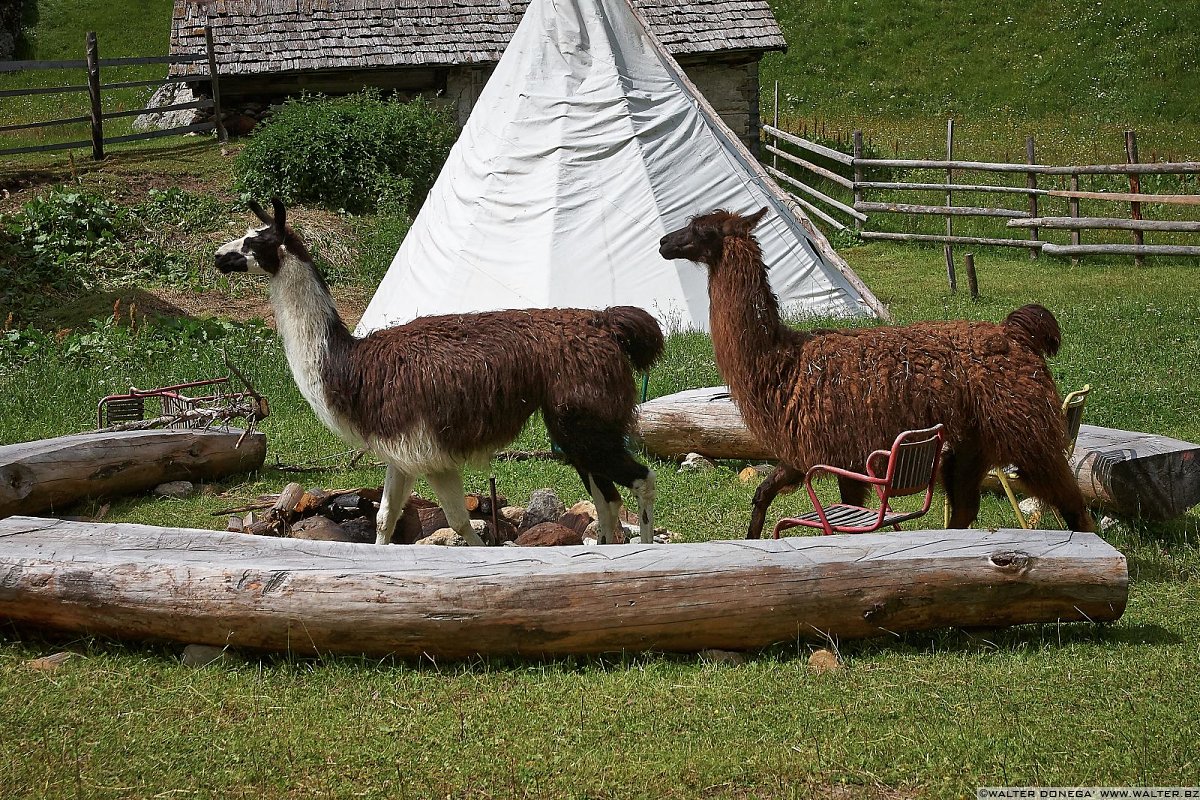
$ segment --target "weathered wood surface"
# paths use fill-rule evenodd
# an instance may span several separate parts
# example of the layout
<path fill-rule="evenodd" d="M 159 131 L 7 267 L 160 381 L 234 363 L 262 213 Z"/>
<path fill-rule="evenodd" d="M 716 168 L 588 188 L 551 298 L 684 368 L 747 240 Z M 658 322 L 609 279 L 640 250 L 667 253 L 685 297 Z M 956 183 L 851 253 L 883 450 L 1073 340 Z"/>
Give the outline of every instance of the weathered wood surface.
<path fill-rule="evenodd" d="M 239 447 L 235 447 L 243 431 L 166 429 L 156 430 L 86 433 L 10 445 L 0 446 L 0 517 L 62 508 L 85 498 L 120 495 L 147 490 L 162 482 L 177 480 L 207 480 L 261 468 L 266 456 L 266 436 L 258 431 L 246 436 Z"/>
<path fill-rule="evenodd" d="M 1200 502 L 1200 445 L 1157 435 L 1086 425 L 1082 425 L 1071 464 L 1087 502 L 1115 515 L 1159 521 L 1176 518 Z M 639 405 L 637 434 L 650 451 L 662 457 L 677 458 L 696 451 L 710 458 L 761 461 L 775 460 L 774 452 L 751 436 L 725 386 L 684 391 L 652 400 Z"/>
<path fill-rule="evenodd" d="M 47 628 L 119 637 L 290 651 L 469 657 L 478 654 L 554 655 L 611 651 L 745 649 L 801 638 L 858 638 L 954 626 L 975 627 L 1063 621 L 1110 621 L 1121 617 L 1127 600 L 1128 576 L 1125 557 L 1094 534 L 1040 531 L 945 531 L 713 542 L 701 544 L 496 548 L 389 547 L 257 537 L 233 533 L 14 517 L 0 522 L 0 618 Z"/>
<path fill-rule="evenodd" d="M 740 413 L 725 387 L 710 387 L 683 391 L 644 402 L 638 406 L 637 435 L 650 451 L 662 457 L 681 458 L 694 451 L 712 459 L 742 459 L 754 461 L 774 460 L 778 457 L 770 448 L 760 443 L 748 430 Z"/>

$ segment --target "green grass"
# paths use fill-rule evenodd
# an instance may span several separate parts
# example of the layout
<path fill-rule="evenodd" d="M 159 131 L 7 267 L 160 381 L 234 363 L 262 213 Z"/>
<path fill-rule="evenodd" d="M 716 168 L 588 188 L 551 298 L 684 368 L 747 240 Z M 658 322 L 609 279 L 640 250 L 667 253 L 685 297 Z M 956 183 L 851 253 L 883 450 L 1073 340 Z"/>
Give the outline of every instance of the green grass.
<path fill-rule="evenodd" d="M 1194 689 L 1200 637 L 1200 512 L 1166 524 L 1119 523 L 1103 535 L 1129 559 L 1130 607 L 1115 625 L 1024 626 L 1002 631 L 938 631 L 878 641 L 838 643 L 845 669 L 821 676 L 807 667 L 808 643 L 780 643 L 731 666 L 669 653 L 573 659 L 447 663 L 246 655 L 235 665 L 194 670 L 178 666 L 179 648 L 0 627 L 0 785 L 6 797 L 425 797 L 652 798 L 963 797 L 977 785 L 1199 785 L 1200 693 Z M 1122 159 L 1120 130 L 1137 128 L 1144 158 L 1200 158 L 1196 9 L 1186 5 L 1085 3 L 1040 7 L 1006 4 L 850 2 L 775 3 L 792 51 L 764 63 L 765 97 L 778 76 L 790 123 L 828 126 L 827 135 L 862 127 L 879 152 L 934 157 L 944 147 L 945 115 L 955 115 L 959 154 L 1019 161 L 1026 133 L 1035 134 L 1043 161 L 1113 161 Z M 1200 283 L 1191 262 L 1089 261 L 1080 266 L 1003 251 L 976 250 L 982 298 L 947 294 L 940 249 L 872 245 L 846 249 L 844 256 L 901 321 L 961 318 L 997 320 L 1023 302 L 1042 302 L 1056 312 L 1064 332 L 1063 353 L 1050 364 L 1063 389 L 1093 384 L 1085 421 L 1200 441 L 1193 399 L 1200 368 Z M 311 487 L 379 485 L 379 467 L 347 468 L 346 447 L 318 424 L 293 385 L 276 338 L 258 326 L 191 321 L 127 332 L 103 321 L 111 295 L 97 295 L 30 322 L 76 330 L 59 343 L 8 330 L 0 338 L 0 444 L 85 430 L 105 393 L 224 374 L 223 349 L 271 400 L 268 464 L 257 475 L 228 477 L 186 502 L 130 497 L 114 501 L 106 519 L 221 529 L 220 511 L 297 480 Z M 47 155 L 4 165 L 1 184 L 15 191 L 68 185 L 135 206 L 154 188 L 179 187 L 218 198 L 231 209 L 227 226 L 184 214 L 179 232 L 154 238 L 164 255 L 187 265 L 170 285 L 227 292 L 231 302 L 261 292 L 261 285 L 198 274 L 203 252 L 240 231 L 227 156 L 210 141 L 128 146 L 100 166 Z M 99 30 L 102 56 L 165 53 L 169 2 L 38 5 L 29 58 L 78 58 L 86 29 Z M 659 522 L 690 541 L 741 536 L 754 489 L 737 481 L 737 461 L 709 473 L 679 474 L 671 462 L 652 460 L 659 477 Z M 335 288 L 369 286 L 378 280 L 408 224 L 404 219 L 310 217 L 304 222 L 328 260 Z M 502 462 L 466 476 L 468 490 L 483 490 L 491 472 L 513 502 L 546 485 L 570 501 L 585 496 L 575 474 L 556 462 Z M 649 383 L 651 396 L 720 382 L 706 336 L 673 336 Z M 4 102 L 0 124 L 75 111 Z M 77 654 L 55 673 L 31 671 L 25 661 L 63 649 Z M 1012 526 L 1007 504 L 987 496 L 979 525 Z M 535 420 L 513 447 L 547 448 L 545 430 Z M 801 495 L 778 498 L 773 516 L 806 509 Z M 301 473 L 279 471 L 276 462 L 314 467 Z M 72 511 L 96 514 L 96 500 Z"/>

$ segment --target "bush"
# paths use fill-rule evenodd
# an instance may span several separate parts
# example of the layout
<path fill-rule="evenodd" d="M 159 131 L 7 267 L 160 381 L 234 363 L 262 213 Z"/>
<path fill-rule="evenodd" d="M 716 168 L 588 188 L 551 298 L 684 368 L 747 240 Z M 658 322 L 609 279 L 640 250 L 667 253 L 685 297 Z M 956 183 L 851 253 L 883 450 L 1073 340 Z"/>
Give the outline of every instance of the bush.
<path fill-rule="evenodd" d="M 287 101 L 267 122 L 260 126 L 238 156 L 235 166 L 238 186 L 243 195 L 261 198 L 276 196 L 288 203 L 307 202 L 355 213 L 412 211 L 419 207 L 446 159 L 457 132 L 447 112 L 419 98 L 409 103 L 382 100 L 378 90 L 369 90 L 337 99 L 314 94 Z"/>

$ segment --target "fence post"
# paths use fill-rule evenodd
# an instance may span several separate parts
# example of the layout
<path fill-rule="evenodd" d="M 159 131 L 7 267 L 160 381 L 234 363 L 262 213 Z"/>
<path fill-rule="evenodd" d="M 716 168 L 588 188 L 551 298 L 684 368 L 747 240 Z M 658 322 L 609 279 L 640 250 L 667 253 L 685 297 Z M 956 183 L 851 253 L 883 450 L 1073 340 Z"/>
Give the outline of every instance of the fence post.
<path fill-rule="evenodd" d="M 863 179 L 863 170 L 860 161 L 863 156 L 863 137 L 861 129 L 856 129 L 853 133 L 853 156 L 854 160 L 853 171 L 854 186 L 853 191 L 853 203 L 856 208 L 863 200 L 864 193 L 860 186 Z M 859 233 L 863 227 L 862 221 L 854 217 L 854 230 Z"/>
<path fill-rule="evenodd" d="M 88 31 L 85 41 L 88 78 L 88 90 L 90 101 L 91 135 L 94 160 L 100 160 L 104 158 L 99 61 L 97 36 L 94 31 Z"/>
<path fill-rule="evenodd" d="M 1035 163 L 1035 143 L 1033 135 L 1028 135 L 1026 141 L 1026 163 L 1031 165 Z M 1029 195 L 1029 213 L 1032 218 L 1036 218 L 1038 214 L 1038 202 L 1036 193 L 1032 191 Z M 1029 171 L 1026 178 L 1027 188 L 1037 189 L 1037 172 Z M 1037 227 L 1031 227 L 1029 234 L 1030 241 L 1039 241 L 1039 231 Z M 1039 248 L 1030 248 L 1030 259 L 1037 259 L 1039 255 Z"/>
<path fill-rule="evenodd" d="M 1128 164 L 1135 164 L 1139 162 L 1136 135 L 1133 130 L 1126 130 L 1124 136 Z M 1136 172 L 1128 175 L 1131 193 L 1140 193 L 1140 177 Z M 1141 203 L 1136 201 L 1130 201 L 1131 219 L 1136 220 L 1142 220 Z M 1133 230 L 1133 240 L 1136 245 L 1144 245 L 1144 238 L 1142 230 Z M 1144 266 L 1144 257 L 1138 254 L 1135 258 L 1135 266 Z"/>
<path fill-rule="evenodd" d="M 211 26 L 205 25 L 205 36 L 207 56 L 211 86 L 214 104 L 215 123 L 218 134 L 218 141 L 223 143 L 228 140 L 228 134 L 223 125 L 218 72 Z"/>
<path fill-rule="evenodd" d="M 972 253 L 966 253 L 964 259 L 969 289 L 972 300 L 978 300 L 979 294 L 977 274 L 975 268 L 974 257 Z"/>
<path fill-rule="evenodd" d="M 950 293 L 956 293 L 957 286 L 953 254 L 953 246 L 951 242 L 947 241 L 944 246 L 944 250 Z M 953 118 L 948 118 L 946 155 L 947 161 L 953 160 Z M 952 207 L 952 191 L 950 187 L 953 181 L 952 175 L 953 171 L 947 166 L 946 175 L 946 207 Z M 953 216 L 947 213 L 946 220 L 946 234 L 948 238 L 953 235 Z"/>
<path fill-rule="evenodd" d="M 1069 199 L 1070 217 L 1077 219 L 1080 215 L 1080 208 L 1079 199 L 1076 195 Z M 1072 245 L 1079 245 L 1081 240 L 1080 231 L 1080 227 L 1073 227 L 1071 230 L 1071 241 Z M 1071 175 L 1070 185 L 1072 193 L 1078 193 L 1079 189 L 1079 175 L 1076 173 Z M 1073 265 L 1077 265 L 1079 262 L 1078 256 L 1072 256 L 1071 260 Z"/>

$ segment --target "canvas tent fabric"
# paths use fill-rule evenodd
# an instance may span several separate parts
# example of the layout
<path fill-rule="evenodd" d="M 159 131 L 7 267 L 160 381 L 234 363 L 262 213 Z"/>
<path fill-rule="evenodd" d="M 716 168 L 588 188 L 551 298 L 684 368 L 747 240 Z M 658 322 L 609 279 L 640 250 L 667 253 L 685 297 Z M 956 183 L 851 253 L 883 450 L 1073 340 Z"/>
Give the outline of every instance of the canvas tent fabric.
<path fill-rule="evenodd" d="M 695 215 L 719 208 L 745 213 L 769 205 L 772 211 L 756 231 L 784 311 L 838 317 L 879 312 L 878 302 L 765 173 L 697 91 L 626 0 L 533 0 L 474 108 L 445 165 L 360 322 L 359 335 L 426 315 L 515 308 L 639 306 L 651 311 L 668 330 L 708 330 L 707 278 L 704 270 L 691 262 L 663 260 L 658 253 L 658 239 Z"/>

